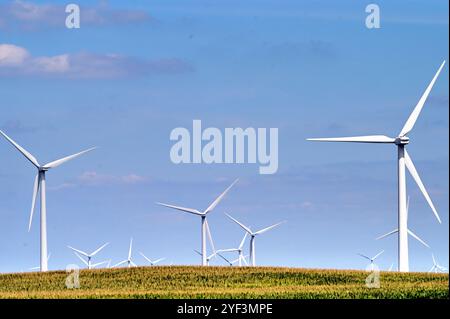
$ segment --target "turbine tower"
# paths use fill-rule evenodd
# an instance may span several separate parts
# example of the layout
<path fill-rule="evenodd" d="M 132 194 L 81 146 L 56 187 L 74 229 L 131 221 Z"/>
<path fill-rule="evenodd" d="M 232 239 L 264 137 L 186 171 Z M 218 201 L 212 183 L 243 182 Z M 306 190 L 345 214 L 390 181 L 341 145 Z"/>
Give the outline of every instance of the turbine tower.
<path fill-rule="evenodd" d="M 230 215 L 226 214 L 226 215 L 241 227 L 251 236 L 250 243 L 250 257 L 252 264 L 252 266 L 256 266 L 256 258 L 255 243 L 255 239 L 258 235 L 262 234 L 267 231 L 278 226 L 283 223 L 285 222 L 283 221 L 268 227 L 255 232 L 252 232 L 250 228 L 244 225 L 237 220 L 230 216 Z"/>
<path fill-rule="evenodd" d="M 237 183 L 238 179 L 236 179 L 222 194 L 215 199 L 207 209 L 202 212 L 196 209 L 188 208 L 177 206 L 157 202 L 157 204 L 163 206 L 181 211 L 199 216 L 201 217 L 201 250 L 202 266 L 207 266 L 206 238 L 206 231 L 207 223 L 206 218 L 209 213 L 213 211 L 213 210 L 219 203 L 224 197 L 231 188 Z"/>
<path fill-rule="evenodd" d="M 40 165 L 36 158 L 30 153 L 5 134 L 4 132 L 0 130 L 0 134 L 2 135 L 25 157 L 37 168 L 38 172 L 34 184 L 32 202 L 28 231 L 30 232 L 37 196 L 40 191 L 40 265 L 40 271 L 44 272 L 48 270 L 47 253 L 47 237 L 46 214 L 46 172 L 51 169 L 59 166 L 64 163 L 84 154 L 95 149 L 95 147 L 60 159 L 43 165 Z"/>
<path fill-rule="evenodd" d="M 93 257 L 109 244 L 110 243 L 106 243 L 100 247 L 90 254 L 72 247 L 70 246 L 66 246 L 70 249 L 73 250 L 76 256 L 81 259 L 85 265 L 89 268 L 87 269 L 91 269 L 100 264 L 106 263 L 107 262 L 98 263 L 94 265 L 91 262 L 92 257 Z M 84 256 L 87 260 L 87 261 L 83 258 L 80 255 Z"/>
<path fill-rule="evenodd" d="M 398 136 L 394 138 L 382 135 L 359 136 L 351 137 L 325 138 L 310 138 L 309 141 L 336 142 L 376 143 L 383 143 L 394 144 L 397 146 L 398 160 L 398 230 L 399 234 L 398 243 L 398 263 L 400 272 L 409 272 L 408 242 L 407 214 L 406 209 L 406 184 L 405 167 L 407 168 L 427 201 L 437 219 L 441 223 L 440 218 L 416 169 L 406 149 L 406 145 L 409 144 L 409 139 L 408 134 L 413 128 L 425 103 L 427 98 L 439 75 L 445 64 L 445 60 L 438 70 L 404 125 Z"/>

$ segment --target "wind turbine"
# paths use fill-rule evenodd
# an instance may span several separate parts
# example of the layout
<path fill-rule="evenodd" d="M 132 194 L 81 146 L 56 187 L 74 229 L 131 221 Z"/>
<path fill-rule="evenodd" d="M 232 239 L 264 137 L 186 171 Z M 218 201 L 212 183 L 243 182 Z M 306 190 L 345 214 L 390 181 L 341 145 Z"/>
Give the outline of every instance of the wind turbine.
<path fill-rule="evenodd" d="M 244 236 L 239 245 L 237 248 L 224 249 L 216 251 L 219 253 L 220 252 L 237 252 L 238 254 L 238 258 L 237 260 L 239 264 L 239 266 L 242 266 L 242 262 L 243 260 L 245 264 L 248 265 L 243 255 L 243 246 L 248 233 L 246 231 L 244 235 Z M 223 257 L 220 255 L 219 255 L 219 256 Z"/>
<path fill-rule="evenodd" d="M 106 243 L 91 253 L 90 254 L 72 247 L 70 246 L 66 246 L 73 251 L 74 251 L 75 255 L 82 260 L 85 265 L 90 269 L 94 268 L 94 267 L 104 263 L 107 263 L 105 262 L 100 263 L 98 264 L 94 264 L 94 266 L 91 262 L 92 257 L 93 257 L 109 244 L 110 243 Z M 80 255 L 84 256 L 87 260 L 87 261 L 83 258 Z"/>
<path fill-rule="evenodd" d="M 47 237 L 46 214 L 46 172 L 51 169 L 59 166 L 64 163 L 95 149 L 95 147 L 60 159 L 43 165 L 40 164 L 35 157 L 0 130 L 0 133 L 25 157 L 37 168 L 38 172 L 34 184 L 32 202 L 28 231 L 30 231 L 38 192 L 40 192 L 40 271 L 48 271 L 47 252 Z"/>
<path fill-rule="evenodd" d="M 390 273 L 393 269 L 394 263 L 391 263 L 391 264 L 388 270 Z"/>
<path fill-rule="evenodd" d="M 206 242 L 206 229 L 207 225 L 206 218 L 209 213 L 213 211 L 213 210 L 219 203 L 224 197 L 227 193 L 232 187 L 233 185 L 237 183 L 238 179 L 236 179 L 231 185 L 208 206 L 205 211 L 200 211 L 196 209 L 188 208 L 177 206 L 157 202 L 157 204 L 184 212 L 193 214 L 201 217 L 201 247 L 202 265 L 205 266 L 207 265 L 207 261 Z"/>
<path fill-rule="evenodd" d="M 143 257 L 149 262 L 151 266 L 153 266 L 159 262 L 165 259 L 165 257 L 157 259 L 153 261 L 151 260 L 147 257 L 141 252 L 139 252 L 142 256 Z"/>
<path fill-rule="evenodd" d="M 369 260 L 370 261 L 371 269 L 371 270 L 375 269 L 372 267 L 374 266 L 374 262 L 384 251 L 383 249 L 382 251 L 378 253 L 378 254 L 371 258 L 365 255 L 359 253 L 357 254 L 364 258 Z"/>
<path fill-rule="evenodd" d="M 404 272 L 409 272 L 408 243 L 408 235 L 406 205 L 406 184 L 405 167 L 408 169 L 432 210 L 439 223 L 441 223 L 440 218 L 422 181 L 406 149 L 406 145 L 409 144 L 409 139 L 408 134 L 413 128 L 425 103 L 428 96 L 440 73 L 445 64 L 445 60 L 441 65 L 434 77 L 428 86 L 406 122 L 397 137 L 394 138 L 382 135 L 359 136 L 353 137 L 323 138 L 310 138 L 309 141 L 336 142 L 376 143 L 383 143 L 394 144 L 397 146 L 398 158 L 398 222 L 399 240 L 398 245 L 399 253 L 398 257 L 399 271 Z"/>
<path fill-rule="evenodd" d="M 250 257 L 252 264 L 252 266 L 256 266 L 256 260 L 255 241 L 255 237 L 262 234 L 267 231 L 278 226 L 283 223 L 285 222 L 283 221 L 268 227 L 255 232 L 252 232 L 250 228 L 244 225 L 237 220 L 235 219 L 231 216 L 227 214 L 226 213 L 227 216 L 240 226 L 251 236 L 250 243 Z"/>
<path fill-rule="evenodd" d="M 425 247 L 430 248 L 428 244 L 420 238 L 408 228 L 407 229 L 408 234 L 425 246 Z M 395 229 L 387 233 L 376 238 L 376 240 L 378 240 L 384 238 L 385 238 L 396 233 L 398 233 L 399 229 Z M 406 218 L 408 222 L 409 201 L 409 196 L 408 199 L 406 209 Z"/>
<path fill-rule="evenodd" d="M 118 263 L 111 267 L 113 267 L 114 268 L 126 263 L 128 268 L 130 268 L 132 266 L 136 267 L 137 266 L 132 260 L 132 243 L 133 239 L 131 237 L 130 241 L 130 245 L 129 248 L 128 257 L 127 259 L 122 261 Z"/>
<path fill-rule="evenodd" d="M 430 273 L 435 272 L 435 273 L 444 272 L 447 270 L 445 267 L 439 265 L 436 260 L 433 254 L 432 255 L 433 265 L 431 269 L 429 271 Z"/>

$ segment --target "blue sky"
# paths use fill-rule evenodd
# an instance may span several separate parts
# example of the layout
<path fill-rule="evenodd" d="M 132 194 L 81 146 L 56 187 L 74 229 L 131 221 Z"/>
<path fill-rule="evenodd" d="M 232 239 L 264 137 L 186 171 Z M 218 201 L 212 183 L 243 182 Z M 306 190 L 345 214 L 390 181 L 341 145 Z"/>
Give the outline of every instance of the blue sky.
<path fill-rule="evenodd" d="M 64 7 L 48 1 L 0 1 L 0 44 L 14 45 L 13 57 L 20 59 L 13 67 L 0 62 L 0 127 L 44 163 L 95 145 L 100 149 L 47 173 L 50 269 L 59 269 L 78 261 L 65 245 L 91 251 L 107 241 L 112 243 L 98 256 L 98 260 L 112 259 L 114 263 L 126 258 L 130 236 L 134 238 L 134 262 L 145 264 L 138 251 L 151 258 L 166 257 L 166 263 L 197 264 L 201 260 L 192 250 L 199 248 L 199 219 L 154 205 L 157 200 L 203 209 L 238 176 L 240 181 L 208 218 L 217 248 L 236 246 L 244 233 L 225 216 L 224 211 L 256 229 L 287 219 L 287 223 L 257 239 L 257 264 L 322 268 L 365 268 L 366 262 L 355 253 L 374 255 L 384 248 L 379 267 L 388 268 L 398 257 L 395 237 L 375 242 L 374 237 L 397 227 L 396 149 L 391 145 L 316 144 L 305 141 L 307 137 L 398 133 L 442 61 L 448 59 L 448 1 L 376 1 L 381 10 L 381 29 L 370 30 L 365 27 L 367 1 L 193 1 L 135 1 L 131 4 L 118 1 L 75 1 L 81 6 L 81 29 L 66 30 Z M 410 269 L 424 272 L 431 267 L 431 251 L 442 265 L 448 266 L 449 219 L 448 214 L 449 172 L 448 65 L 443 70 L 411 135 L 408 149 L 444 223 L 438 224 L 416 185 L 408 174 L 408 192 L 411 197 L 409 227 L 433 247 L 429 250 L 410 239 Z M 201 119 L 204 127 L 279 127 L 279 169 L 276 175 L 259 175 L 257 165 L 175 165 L 169 159 L 171 129 L 178 127 L 191 128 L 193 119 Z M 37 217 L 29 234 L 27 228 L 35 169 L 5 141 L 0 141 L 0 273 L 24 270 L 39 265 L 39 226 Z M 64 59 L 68 58 L 73 63 L 68 70 Z"/>

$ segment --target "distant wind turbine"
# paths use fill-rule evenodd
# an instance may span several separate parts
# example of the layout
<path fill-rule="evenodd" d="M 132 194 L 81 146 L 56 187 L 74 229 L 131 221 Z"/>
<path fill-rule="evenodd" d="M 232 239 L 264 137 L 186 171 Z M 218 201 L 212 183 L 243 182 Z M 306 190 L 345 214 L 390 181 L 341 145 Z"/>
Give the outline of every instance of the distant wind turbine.
<path fill-rule="evenodd" d="M 93 265 L 91 261 L 92 257 L 93 257 L 109 244 L 110 243 L 106 243 L 91 253 L 90 254 L 72 247 L 70 246 L 66 246 L 73 251 L 74 251 L 75 255 L 82 260 L 82 261 L 88 268 L 89 269 L 95 268 L 95 265 L 98 265 L 96 266 L 107 262 L 103 262 L 99 264 L 95 264 Z M 86 259 L 86 260 L 82 257 L 80 255 L 84 256 Z"/>
<path fill-rule="evenodd" d="M 150 264 L 152 266 L 153 266 L 158 263 L 164 260 L 165 258 L 165 257 L 154 260 L 153 261 L 147 257 L 141 252 L 139 252 L 141 256 L 145 258 Z"/>
<path fill-rule="evenodd" d="M 246 265 L 248 265 L 246 260 L 246 256 L 247 258 L 248 256 L 249 255 L 243 256 L 240 258 L 235 259 L 230 261 L 229 259 L 225 257 L 218 251 L 217 254 L 220 257 L 231 266 L 232 266 L 237 263 L 242 261 L 242 260 L 244 261 Z M 239 266 L 241 266 L 240 264 Z"/>
<path fill-rule="evenodd" d="M 442 222 L 421 179 L 406 149 L 406 145 L 409 144 L 410 139 L 406 136 L 413 128 L 426 101 L 439 75 L 445 64 L 445 60 L 441 65 L 434 77 L 428 86 L 406 122 L 397 137 L 394 138 L 382 135 L 361 136 L 351 137 L 323 138 L 310 138 L 309 141 L 336 142 L 376 143 L 381 143 L 396 144 L 398 153 L 398 230 L 399 234 L 398 251 L 398 259 L 399 271 L 404 272 L 409 272 L 408 243 L 408 235 L 406 205 L 406 184 L 405 167 L 408 169 L 432 210 L 439 223 Z"/>
<path fill-rule="evenodd" d="M 207 215 L 214 210 L 214 209 L 225 196 L 230 189 L 237 183 L 238 179 L 236 179 L 231 185 L 208 206 L 205 211 L 200 211 L 196 209 L 177 206 L 157 202 L 158 205 L 161 205 L 166 207 L 193 214 L 201 217 L 201 251 L 202 265 L 205 266 L 207 265 L 206 238 L 206 229 L 207 225 L 206 220 Z"/>
<path fill-rule="evenodd" d="M 127 267 L 130 268 L 132 266 L 136 267 L 137 266 L 132 260 L 132 243 L 133 239 L 131 237 L 130 241 L 130 245 L 129 248 L 128 257 L 127 259 L 122 261 L 118 263 L 111 267 L 113 267 L 114 268 L 124 264 L 127 264 Z"/>
<path fill-rule="evenodd" d="M 436 273 L 442 272 L 443 273 L 448 270 L 444 267 L 439 265 L 436 260 L 433 254 L 432 255 L 433 264 L 432 268 L 428 271 L 431 273 L 433 272 Z"/>
<path fill-rule="evenodd" d="M 242 262 L 243 260 L 245 264 L 248 265 L 243 255 L 243 246 L 245 242 L 246 238 L 248 234 L 247 231 L 246 231 L 242 240 L 237 248 L 223 249 L 217 251 L 218 253 L 229 252 L 237 252 L 238 254 L 238 259 L 237 259 L 239 266 L 242 266 Z M 223 257 L 220 255 L 219 255 L 219 256 Z"/>
<path fill-rule="evenodd" d="M 18 144 L 3 132 L 0 129 L 0 134 L 7 140 L 26 158 L 37 168 L 38 172 L 34 184 L 32 202 L 28 231 L 30 232 L 37 196 L 40 191 L 40 266 L 40 271 L 48 271 L 47 252 L 47 237 L 46 214 L 46 173 L 47 171 L 84 154 L 95 149 L 95 147 L 60 159 L 43 165 L 40 164 L 34 156 Z"/>
<path fill-rule="evenodd" d="M 378 253 L 378 254 L 373 257 L 369 257 L 365 255 L 358 253 L 358 255 L 370 261 L 371 270 L 375 269 L 374 268 L 374 262 L 384 251 L 383 249 L 382 251 Z"/>
<path fill-rule="evenodd" d="M 283 221 L 268 227 L 255 232 L 254 232 L 248 227 L 242 224 L 242 223 L 235 219 L 231 216 L 227 214 L 226 215 L 241 227 L 251 236 L 250 243 L 250 257 L 252 264 L 252 266 L 256 266 L 256 260 L 255 241 L 255 237 L 264 233 L 271 229 L 272 229 L 280 225 L 286 221 Z"/>
<path fill-rule="evenodd" d="M 430 248 L 428 244 L 420 238 L 408 228 L 408 234 L 418 241 L 423 245 L 428 248 Z M 376 240 L 378 240 L 384 238 L 385 238 L 396 233 L 398 233 L 398 228 L 376 238 Z M 408 222 L 409 200 L 409 196 L 408 199 L 406 209 L 406 218 Z"/>

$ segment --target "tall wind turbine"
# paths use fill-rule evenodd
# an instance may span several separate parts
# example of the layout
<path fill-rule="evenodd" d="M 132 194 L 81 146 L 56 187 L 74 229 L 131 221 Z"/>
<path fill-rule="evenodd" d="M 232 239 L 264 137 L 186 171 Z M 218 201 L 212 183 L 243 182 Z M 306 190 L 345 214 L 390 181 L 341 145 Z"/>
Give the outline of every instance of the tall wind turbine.
<path fill-rule="evenodd" d="M 208 214 L 214 210 L 214 209 L 225 196 L 230 189 L 237 183 L 238 179 L 236 179 L 225 191 L 214 200 L 206 210 L 200 211 L 196 209 L 177 206 L 161 203 L 158 202 L 157 204 L 160 205 L 181 211 L 199 216 L 201 217 L 201 250 L 202 266 L 207 266 L 206 238 L 206 229 L 207 225 L 206 218 Z"/>
<path fill-rule="evenodd" d="M 40 192 L 40 267 L 40 271 L 48 271 L 47 252 L 47 238 L 46 215 L 46 172 L 51 169 L 59 166 L 64 163 L 95 149 L 95 147 L 60 159 L 43 165 L 40 165 L 36 158 L 30 153 L 5 134 L 1 129 L 0 133 L 25 157 L 37 168 L 38 172 L 34 184 L 32 202 L 28 231 L 30 231 L 38 192 Z"/>
<path fill-rule="evenodd" d="M 245 264 L 248 265 L 243 255 L 243 246 L 244 244 L 248 233 L 246 231 L 244 235 L 244 236 L 239 245 L 237 248 L 223 249 L 217 251 L 218 253 L 229 252 L 237 252 L 238 254 L 238 259 L 235 261 L 238 261 L 239 266 L 242 266 L 242 262 L 243 260 Z M 223 257 L 220 255 L 219 255 L 219 256 Z"/>
<path fill-rule="evenodd" d="M 154 260 L 153 261 L 147 257 L 141 252 L 139 252 L 141 255 L 143 257 L 149 262 L 151 266 L 153 266 L 161 261 L 162 261 L 166 258 L 165 257 Z"/>
<path fill-rule="evenodd" d="M 371 270 L 375 269 L 372 267 L 374 266 L 374 262 L 384 251 L 383 249 L 382 251 L 378 253 L 378 254 L 373 257 L 369 257 L 365 255 L 358 253 L 358 255 L 364 258 L 369 260 L 370 261 L 371 269 Z"/>
<path fill-rule="evenodd" d="M 132 260 L 132 243 L 133 239 L 131 237 L 130 241 L 130 245 L 129 248 L 128 257 L 127 259 L 122 261 L 118 263 L 111 267 L 115 268 L 123 264 L 127 264 L 127 267 L 130 268 L 132 266 L 136 267 L 137 266 Z"/>
<path fill-rule="evenodd" d="M 91 253 L 90 254 L 72 247 L 70 246 L 66 246 L 70 249 L 73 250 L 77 257 L 81 259 L 83 262 L 89 268 L 87 269 L 91 269 L 95 267 L 91 262 L 92 257 L 93 257 L 109 244 L 110 243 L 106 243 Z M 80 256 L 80 255 L 84 256 L 87 260 L 86 260 Z M 107 262 L 102 262 L 101 264 L 105 263 Z M 95 265 L 99 265 L 99 264 L 95 264 Z"/>
<path fill-rule="evenodd" d="M 240 226 L 251 236 L 250 243 L 250 257 L 252 264 L 252 266 L 256 266 L 256 257 L 255 244 L 255 240 L 256 236 L 260 235 L 269 230 L 278 226 L 283 223 L 285 222 L 283 221 L 268 227 L 255 232 L 252 232 L 250 228 L 244 225 L 240 222 L 232 217 L 230 215 L 226 214 L 227 216 Z"/>
<path fill-rule="evenodd" d="M 408 243 L 407 215 L 406 210 L 406 184 L 405 167 L 408 169 L 432 210 L 439 223 L 441 223 L 440 218 L 422 181 L 405 147 L 410 141 L 407 135 L 413 128 L 425 103 L 428 96 L 439 75 L 445 64 L 445 60 L 438 70 L 404 125 L 398 136 L 394 138 L 382 135 L 359 136 L 353 137 L 323 138 L 310 138 L 309 141 L 338 142 L 375 143 L 383 143 L 394 144 L 397 146 L 398 160 L 398 221 L 399 239 L 398 246 L 399 252 L 398 259 L 399 271 L 404 272 L 409 272 Z"/>
<path fill-rule="evenodd" d="M 418 241 L 423 245 L 428 248 L 430 248 L 428 244 L 419 237 L 408 228 L 407 229 L 408 234 Z M 385 238 L 396 233 L 398 233 L 399 229 L 395 229 L 387 233 L 376 238 L 376 240 L 378 240 L 384 238 Z M 406 209 L 406 218 L 408 221 L 409 202 L 409 196 L 408 199 Z"/>

